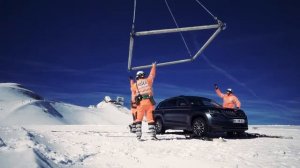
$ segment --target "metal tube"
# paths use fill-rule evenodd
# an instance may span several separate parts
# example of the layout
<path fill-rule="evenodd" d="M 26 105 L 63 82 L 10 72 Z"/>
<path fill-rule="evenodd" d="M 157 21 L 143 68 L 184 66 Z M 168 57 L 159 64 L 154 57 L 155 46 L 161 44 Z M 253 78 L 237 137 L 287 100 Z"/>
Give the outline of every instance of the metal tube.
<path fill-rule="evenodd" d="M 193 57 L 192 60 L 195 60 L 207 47 L 217 35 L 221 32 L 222 28 L 223 27 L 219 27 L 214 33 L 207 41 L 199 50 Z"/>
<path fill-rule="evenodd" d="M 133 49 L 134 39 L 131 33 L 130 38 L 129 51 L 128 64 L 128 68 L 129 72 L 131 69 L 132 57 L 133 53 Z"/>
<path fill-rule="evenodd" d="M 169 62 L 159 63 L 156 65 L 157 67 L 169 65 L 177 64 L 181 63 L 190 62 L 193 60 L 191 59 L 186 59 L 182 60 L 172 61 Z M 130 69 L 134 70 L 138 70 L 143 69 L 150 68 L 153 66 L 151 65 L 145 65 L 143 66 L 133 67 Z"/>
<path fill-rule="evenodd" d="M 216 24 L 214 25 L 195 26 L 191 27 L 175 28 L 168 29 L 154 30 L 146 31 L 136 32 L 135 35 L 138 36 L 152 35 L 157 34 L 174 33 L 179 32 L 192 31 L 201 30 L 210 29 L 214 29 L 214 28 L 216 29 L 221 27 L 221 25 L 219 24 Z"/>

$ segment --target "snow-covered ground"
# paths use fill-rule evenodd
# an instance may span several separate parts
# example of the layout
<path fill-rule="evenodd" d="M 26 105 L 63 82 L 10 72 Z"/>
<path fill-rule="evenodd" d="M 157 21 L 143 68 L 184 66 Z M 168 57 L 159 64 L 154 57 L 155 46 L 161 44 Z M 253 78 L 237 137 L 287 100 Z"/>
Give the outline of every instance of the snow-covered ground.
<path fill-rule="evenodd" d="M 212 142 L 198 139 L 188 139 L 179 132 L 169 132 L 163 135 L 158 135 L 159 141 L 149 140 L 146 123 L 143 127 L 143 142 L 137 141 L 135 135 L 129 132 L 127 124 L 132 121 L 128 108 L 109 103 L 101 102 L 98 109 L 91 109 L 61 102 L 48 101 L 34 92 L 13 83 L 2 83 L 0 87 L 0 168 L 21 167 L 90 167 L 127 168 L 153 167 L 157 168 L 196 167 L 264 167 L 300 167 L 300 126 L 250 126 L 248 132 L 271 136 L 283 136 L 276 138 L 272 137 L 244 138 L 231 139 L 221 134 L 212 136 Z"/>
<path fill-rule="evenodd" d="M 0 127 L 0 136 L 2 140 L 0 151 L 0 163 L 1 167 L 110 167 L 114 168 L 125 167 L 132 168 L 149 167 L 164 168 L 168 167 L 172 168 L 177 167 L 249 167 L 299 167 L 300 163 L 300 126 L 251 126 L 248 132 L 253 132 L 263 134 L 285 136 L 282 138 L 257 138 L 241 139 L 213 138 L 213 141 L 207 141 L 195 139 L 186 139 L 184 135 L 172 134 L 158 135 L 159 141 L 147 140 L 149 136 L 145 132 L 143 137 L 147 141 L 140 142 L 136 140 L 135 135 L 130 133 L 125 125 L 44 125 L 26 126 Z"/>

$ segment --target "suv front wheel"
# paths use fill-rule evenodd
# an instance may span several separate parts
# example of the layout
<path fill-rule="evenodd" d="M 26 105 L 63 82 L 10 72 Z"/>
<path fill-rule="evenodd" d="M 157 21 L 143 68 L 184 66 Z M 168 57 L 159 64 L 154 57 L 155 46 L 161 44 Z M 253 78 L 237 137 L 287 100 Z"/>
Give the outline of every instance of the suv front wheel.
<path fill-rule="evenodd" d="M 193 120 L 192 125 L 192 130 L 194 135 L 198 137 L 201 137 L 207 134 L 207 124 L 204 119 L 200 118 L 195 118 L 197 119 Z"/>
<path fill-rule="evenodd" d="M 165 132 L 165 130 L 163 124 L 162 119 L 158 118 L 157 117 L 155 126 L 156 132 L 156 134 L 164 134 Z"/>

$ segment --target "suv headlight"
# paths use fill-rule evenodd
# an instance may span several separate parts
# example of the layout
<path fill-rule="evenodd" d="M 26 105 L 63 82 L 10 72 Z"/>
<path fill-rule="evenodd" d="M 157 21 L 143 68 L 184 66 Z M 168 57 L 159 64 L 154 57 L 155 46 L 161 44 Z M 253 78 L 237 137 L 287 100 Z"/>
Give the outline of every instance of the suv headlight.
<path fill-rule="evenodd" d="M 219 114 L 222 113 L 218 110 L 209 110 L 209 113 L 212 114 Z"/>
<path fill-rule="evenodd" d="M 209 110 L 209 114 L 214 117 L 218 116 L 218 115 L 222 113 L 218 110 Z"/>
<path fill-rule="evenodd" d="M 215 117 L 216 117 L 220 116 L 221 112 L 222 111 L 216 110 L 210 110 L 208 111 L 210 115 L 210 116 Z"/>

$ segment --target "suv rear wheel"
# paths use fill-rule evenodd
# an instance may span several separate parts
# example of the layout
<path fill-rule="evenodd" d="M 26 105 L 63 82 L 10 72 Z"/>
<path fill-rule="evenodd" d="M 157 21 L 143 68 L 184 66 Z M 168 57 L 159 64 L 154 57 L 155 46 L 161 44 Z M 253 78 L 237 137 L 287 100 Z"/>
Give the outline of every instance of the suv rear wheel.
<path fill-rule="evenodd" d="M 195 118 L 197 119 L 193 120 L 192 125 L 193 134 L 196 136 L 201 137 L 207 134 L 207 124 L 204 119 L 200 118 Z"/>
<path fill-rule="evenodd" d="M 164 134 L 165 132 L 165 130 L 163 124 L 162 119 L 158 118 L 157 117 L 155 126 L 156 132 L 156 134 Z"/>

